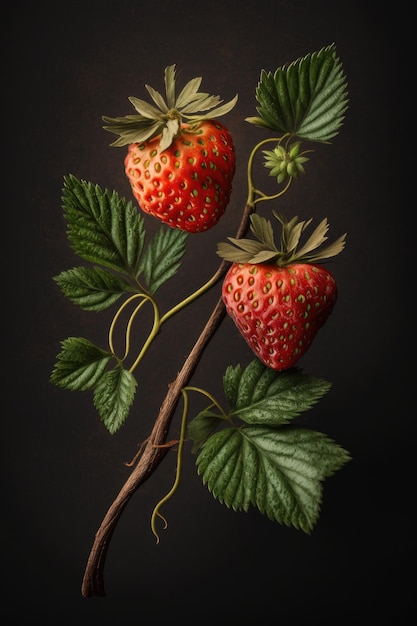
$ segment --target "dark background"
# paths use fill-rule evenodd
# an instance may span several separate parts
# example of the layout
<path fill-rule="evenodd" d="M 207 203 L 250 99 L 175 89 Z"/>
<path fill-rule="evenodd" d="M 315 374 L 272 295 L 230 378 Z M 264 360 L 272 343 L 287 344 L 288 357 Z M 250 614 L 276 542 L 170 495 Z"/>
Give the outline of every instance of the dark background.
<path fill-rule="evenodd" d="M 9 3 L 3 18 L 3 177 L 2 466 L 3 607 L 7 625 L 38 618 L 44 623 L 110 624 L 215 623 L 344 624 L 360 618 L 373 625 L 406 623 L 415 613 L 415 544 L 413 440 L 411 310 L 412 281 L 407 272 L 411 235 L 405 204 L 406 156 L 401 151 L 407 112 L 408 57 L 407 18 L 398 2 L 387 11 L 377 2 L 274 1 L 182 2 L 64 0 L 60 2 Z M 344 126 L 330 146 L 316 146 L 305 175 L 276 207 L 288 216 L 329 218 L 331 238 L 348 231 L 347 249 L 330 264 L 341 294 L 333 314 L 300 364 L 307 372 L 332 381 L 332 389 L 306 417 L 308 426 L 325 432 L 350 451 L 354 460 L 325 483 L 321 517 L 311 536 L 269 521 L 254 509 L 245 514 L 231 511 L 212 498 L 196 473 L 195 460 L 187 443 L 183 479 L 177 495 L 163 508 L 170 524 L 157 546 L 148 523 L 154 504 L 171 488 L 176 456 L 170 453 L 153 477 L 134 495 L 115 530 L 105 567 L 105 598 L 81 598 L 81 580 L 94 535 L 104 515 L 130 472 L 125 466 L 149 432 L 167 387 L 194 343 L 219 293 L 216 288 L 187 311 L 173 318 L 138 370 L 139 387 L 133 413 L 118 434 L 110 436 L 97 418 L 90 393 L 72 393 L 54 387 L 48 380 L 63 338 L 80 335 L 105 347 L 110 313 L 83 313 L 63 297 L 51 277 L 80 263 L 68 246 L 61 206 L 62 177 L 69 173 L 131 197 L 123 169 L 124 149 L 108 147 L 113 137 L 102 129 L 101 116 L 134 113 L 127 96 L 146 98 L 145 82 L 162 91 L 164 67 L 176 62 L 182 82 L 203 75 L 203 89 L 228 101 L 238 92 L 238 105 L 224 120 L 236 143 L 237 167 L 231 204 L 218 227 L 192 238 L 179 276 L 160 290 L 161 308 L 165 310 L 207 280 L 217 267 L 216 244 L 235 232 L 246 197 L 246 162 L 251 148 L 267 135 L 243 121 L 256 113 L 255 89 L 262 69 L 271 70 L 334 42 L 348 80 L 350 103 Z M 207 349 L 192 382 L 222 398 L 222 375 L 227 364 L 248 364 L 253 356 L 227 318 Z M 172 438 L 178 434 L 179 415 L 172 424 Z M 203 406 L 197 398 L 191 398 L 194 413 Z M 160 226 L 147 219 L 149 233 Z"/>

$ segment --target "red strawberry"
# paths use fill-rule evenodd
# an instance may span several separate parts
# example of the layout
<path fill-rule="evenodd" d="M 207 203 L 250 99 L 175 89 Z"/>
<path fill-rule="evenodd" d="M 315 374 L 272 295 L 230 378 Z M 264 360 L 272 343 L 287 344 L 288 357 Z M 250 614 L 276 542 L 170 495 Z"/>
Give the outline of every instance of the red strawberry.
<path fill-rule="evenodd" d="M 305 261 L 326 258 L 338 254 L 344 247 L 345 234 L 324 250 L 310 254 L 326 239 L 325 234 L 328 228 L 327 220 L 323 220 L 300 251 L 295 252 L 302 231 L 307 222 L 298 223 L 296 218 L 287 224 L 277 215 L 283 226 L 282 250 L 277 250 L 273 241 L 271 223 L 259 216 L 252 215 L 252 230 L 260 241 L 230 239 L 240 250 L 228 244 L 219 244 L 218 254 L 229 260 L 236 259 L 225 276 L 222 287 L 222 295 L 226 310 L 257 357 L 267 366 L 275 370 L 284 370 L 292 367 L 306 351 L 332 311 L 337 298 L 337 287 L 334 277 L 322 266 Z M 289 251 L 287 243 L 291 243 Z"/>
<path fill-rule="evenodd" d="M 228 205 L 232 188 L 232 181 L 235 170 L 235 155 L 232 137 L 226 127 L 216 121 L 206 120 L 199 123 L 196 128 L 182 123 L 180 134 L 163 153 L 158 151 L 160 136 L 140 144 L 136 143 L 130 144 L 125 161 L 125 170 L 132 187 L 132 191 L 142 210 L 160 219 L 170 226 L 193 233 L 207 230 L 216 224 Z"/>
<path fill-rule="evenodd" d="M 133 97 L 129 99 L 139 114 L 116 118 L 102 117 L 106 124 L 105 129 L 119 135 L 113 146 L 128 146 L 128 153 L 125 159 L 125 172 L 131 184 L 133 194 L 143 211 L 156 217 L 171 227 L 194 233 L 205 231 L 215 225 L 223 214 L 230 198 L 235 167 L 235 150 L 232 138 L 227 128 L 213 119 L 230 111 L 237 101 L 237 96 L 223 106 L 216 106 L 222 102 L 219 97 L 200 92 L 201 76 L 188 82 L 177 96 L 176 91 L 175 64 L 165 68 L 166 100 L 149 85 L 145 85 L 156 106 Z M 201 115 L 198 111 L 210 112 Z"/>

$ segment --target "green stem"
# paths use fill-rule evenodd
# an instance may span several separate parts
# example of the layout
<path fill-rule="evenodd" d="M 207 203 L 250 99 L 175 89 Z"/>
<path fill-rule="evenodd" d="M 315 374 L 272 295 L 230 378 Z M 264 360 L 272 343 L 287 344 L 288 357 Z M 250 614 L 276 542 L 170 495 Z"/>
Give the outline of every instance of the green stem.
<path fill-rule="evenodd" d="M 198 387 L 190 386 L 185 386 L 182 391 L 194 391 L 201 394 L 205 396 L 212 402 L 212 406 L 216 406 L 222 414 L 225 419 L 229 418 L 228 417 L 228 416 L 221 406 L 214 397 L 208 392 Z"/>
<path fill-rule="evenodd" d="M 109 329 L 108 341 L 110 349 L 113 355 L 117 358 L 116 353 L 114 348 L 113 337 L 115 326 L 121 314 L 128 304 L 137 298 L 142 297 L 142 301 L 137 306 L 134 310 L 129 319 L 125 335 L 125 352 L 122 361 L 126 358 L 129 352 L 130 348 L 130 341 L 131 329 L 133 321 L 135 317 L 138 312 L 147 301 L 151 299 L 145 293 L 138 293 L 131 296 L 122 304 L 113 318 L 111 325 Z"/>
<path fill-rule="evenodd" d="M 272 200 L 280 197 L 285 194 L 288 190 L 293 180 L 294 179 L 290 176 L 286 185 L 281 191 L 276 194 L 270 195 L 269 196 L 262 193 L 262 197 L 258 198 L 255 203 L 266 200 Z"/>
<path fill-rule="evenodd" d="M 160 539 L 156 527 L 156 518 L 158 517 L 164 521 L 164 529 L 166 529 L 168 525 L 166 518 L 160 513 L 160 509 L 176 492 L 180 483 L 182 468 L 183 451 L 185 440 L 187 421 L 189 402 L 188 391 L 194 391 L 207 397 L 212 403 L 210 406 L 216 406 L 225 418 L 228 419 L 227 415 L 221 406 L 217 401 L 212 394 L 198 387 L 192 386 L 184 386 L 181 390 L 184 402 L 181 424 L 180 436 L 178 444 L 176 474 L 174 484 L 167 494 L 158 502 L 153 511 L 151 518 L 151 527 L 152 531 L 155 536 L 158 544 Z"/>
<path fill-rule="evenodd" d="M 169 310 L 162 316 L 160 316 L 158 305 L 152 297 L 145 293 L 131 295 L 119 309 L 114 317 L 109 330 L 109 344 L 112 354 L 116 357 L 113 341 L 114 330 L 116 323 L 125 307 L 136 298 L 141 297 L 143 298 L 142 302 L 135 308 L 129 319 L 126 331 L 125 352 L 122 361 L 126 359 L 130 349 L 130 338 L 132 325 L 137 313 L 147 301 L 151 302 L 154 309 L 154 319 L 153 326 L 149 335 L 140 352 L 129 371 L 132 373 L 136 368 L 145 355 L 151 344 L 159 333 L 162 325 L 175 314 L 183 309 L 197 299 L 218 282 L 224 273 L 226 265 L 223 261 L 212 277 L 203 285 L 189 296 Z"/>
<path fill-rule="evenodd" d="M 268 196 L 254 187 L 253 176 L 253 165 L 256 154 L 261 147 L 267 143 L 272 142 L 280 144 L 289 134 L 286 134 L 279 138 L 269 138 L 262 141 L 256 145 L 250 154 L 247 170 L 248 186 L 248 193 L 247 206 L 254 208 L 257 202 L 261 200 L 271 200 L 279 197 L 286 193 L 292 181 L 291 177 L 285 188 L 276 194 Z M 168 311 L 162 316 L 160 321 L 161 325 L 171 317 L 197 299 L 212 287 L 219 279 L 222 275 L 222 267 L 209 280 L 196 291 Z M 255 201 L 255 195 L 261 196 Z"/>
<path fill-rule="evenodd" d="M 183 451 L 187 424 L 187 420 L 189 401 L 185 388 L 181 390 L 184 402 L 181 424 L 180 436 L 177 454 L 177 464 L 175 480 L 173 486 L 169 491 L 158 503 L 155 507 L 151 517 L 151 529 L 156 538 L 157 543 L 159 543 L 159 536 L 156 529 L 156 518 L 159 517 L 164 521 L 164 529 L 166 529 L 168 525 L 166 518 L 159 512 L 162 505 L 170 499 L 175 493 L 178 488 L 180 482 L 182 469 Z"/>
<path fill-rule="evenodd" d="M 223 264 L 217 270 L 213 276 L 203 285 L 189 296 L 169 310 L 161 317 L 160 322 L 161 326 L 165 322 L 175 314 L 190 304 L 197 299 L 217 283 L 222 276 L 223 272 Z"/>
<path fill-rule="evenodd" d="M 149 300 L 153 306 L 154 312 L 154 319 L 153 326 L 149 335 L 140 352 L 135 361 L 129 370 L 132 374 L 135 369 L 146 353 L 149 347 L 154 339 L 158 334 L 160 330 L 161 324 L 159 310 L 158 306 L 154 299 L 148 296 L 148 300 Z"/>
<path fill-rule="evenodd" d="M 257 200 L 262 199 L 267 199 L 267 197 L 261 192 L 255 188 L 253 178 L 253 165 L 255 157 L 260 148 L 264 145 L 268 143 L 273 142 L 280 144 L 289 135 L 288 133 L 279 138 L 269 138 L 262 141 L 257 144 L 253 149 L 250 154 L 248 161 L 247 170 L 248 192 L 247 205 L 254 207 L 256 204 L 255 195 L 257 194 L 261 197 Z"/>

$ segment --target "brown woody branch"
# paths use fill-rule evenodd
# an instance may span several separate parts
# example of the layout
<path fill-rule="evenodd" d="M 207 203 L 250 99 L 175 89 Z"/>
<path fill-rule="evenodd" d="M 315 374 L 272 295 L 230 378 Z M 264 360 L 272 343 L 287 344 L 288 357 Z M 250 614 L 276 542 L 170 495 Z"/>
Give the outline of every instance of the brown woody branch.
<path fill-rule="evenodd" d="M 224 304 L 220 298 L 195 344 L 174 381 L 170 384 L 151 433 L 141 456 L 119 493 L 108 510 L 96 534 L 87 563 L 82 584 L 82 596 L 87 597 L 105 595 L 103 575 L 106 556 L 113 532 L 122 513 L 134 492 L 151 476 L 168 452 L 169 447 L 161 446 L 165 442 L 174 413 L 180 397 L 182 388 L 187 385 L 195 370 L 206 347 L 218 328 L 225 315 Z M 249 220 L 253 207 L 248 204 L 245 209 L 235 238 L 240 238 L 245 235 L 249 227 Z M 223 277 L 228 267 L 228 262 L 222 261 L 216 273 L 217 280 Z"/>

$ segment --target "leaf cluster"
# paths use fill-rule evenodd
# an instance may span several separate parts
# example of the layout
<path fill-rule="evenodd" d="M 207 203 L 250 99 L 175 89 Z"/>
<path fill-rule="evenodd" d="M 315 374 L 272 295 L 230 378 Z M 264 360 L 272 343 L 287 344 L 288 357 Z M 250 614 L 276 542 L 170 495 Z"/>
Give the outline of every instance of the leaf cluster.
<path fill-rule="evenodd" d="M 113 305 L 119 298 L 137 294 L 152 300 L 156 291 L 178 271 L 185 251 L 188 233 L 163 226 L 147 242 L 143 219 L 134 206 L 116 193 L 70 175 L 64 178 L 63 197 L 63 207 L 67 225 L 67 235 L 72 248 L 77 255 L 92 265 L 74 267 L 53 277 L 65 297 L 85 311 L 102 311 Z M 104 424 L 112 434 L 124 423 L 134 398 L 137 383 L 132 373 L 124 368 L 121 360 L 116 358 L 112 351 L 99 348 L 87 340 L 79 337 L 70 337 L 61 343 L 61 349 L 51 376 L 51 382 L 60 387 L 72 390 L 94 390 L 94 404 Z M 109 364 L 115 359 L 114 369 L 107 370 Z"/>
<path fill-rule="evenodd" d="M 109 349 L 105 350 L 81 337 L 69 337 L 63 341 L 51 377 L 54 385 L 73 391 L 92 391 L 95 408 L 108 431 L 113 434 L 122 426 L 134 401 L 137 385 L 133 370 L 164 320 L 203 292 L 203 288 L 161 317 L 154 296 L 158 289 L 178 272 L 185 250 L 188 233 L 163 225 L 148 241 L 144 221 L 133 204 L 113 192 L 70 175 L 65 177 L 62 197 L 68 239 L 74 253 L 87 262 L 62 272 L 53 278 L 64 296 L 85 311 L 100 312 L 124 299 L 113 320 L 133 298 L 139 301 L 128 323 L 125 357 L 119 358 L 114 352 L 111 338 L 113 323 L 109 333 Z M 350 460 L 350 454 L 323 433 L 296 425 L 294 420 L 317 403 L 332 387 L 328 381 L 307 375 L 298 368 L 277 372 L 268 368 L 257 358 L 246 367 L 229 366 L 223 376 L 223 386 L 228 405 L 227 413 L 215 401 L 190 421 L 187 429 L 199 473 L 212 495 L 231 509 L 247 511 L 251 505 L 272 520 L 310 533 L 318 518 L 322 500 L 322 482 Z M 348 104 L 345 76 L 333 44 L 272 72 L 262 70 L 256 93 L 258 116 L 245 119 L 250 123 L 282 134 L 275 149 L 264 151 L 265 165 L 280 184 L 304 174 L 305 152 L 300 152 L 300 141 L 290 144 L 290 138 L 327 143 L 339 132 Z M 115 118 L 104 117 L 105 129 L 120 136 L 112 145 L 121 146 L 161 135 L 159 150 L 167 149 L 180 131 L 183 118 L 189 124 L 230 112 L 238 98 L 223 104 L 219 97 L 200 92 L 201 77 L 193 78 L 178 94 L 176 87 L 176 65 L 165 68 L 165 97 L 149 85 L 145 86 L 154 104 L 133 97 L 128 98 L 138 114 Z M 228 237 L 229 243 L 218 244 L 218 255 L 231 262 L 253 263 L 274 262 L 281 266 L 294 262 L 311 262 L 335 256 L 345 247 L 345 234 L 326 246 L 328 226 L 327 219 L 322 220 L 304 244 L 300 238 L 312 220 L 299 221 L 297 215 L 288 221 L 275 211 L 272 215 L 282 224 L 280 246 L 276 245 L 271 222 L 255 213 L 251 215 L 250 227 L 255 239 Z M 154 310 L 154 326 L 134 365 L 129 370 L 124 367 L 131 322 L 144 302 L 150 302 Z M 253 158 L 256 151 L 274 137 L 259 143 L 252 152 L 248 166 L 249 205 L 279 197 L 288 187 L 273 196 L 268 196 L 254 187 L 252 179 Z"/>
<path fill-rule="evenodd" d="M 330 388 L 330 382 L 304 374 L 297 368 L 281 372 L 269 369 L 256 359 L 243 369 L 240 365 L 227 368 L 223 380 L 224 391 L 230 408 L 228 413 L 222 412 L 212 406 L 198 414 L 188 425 L 188 434 L 194 443 L 192 450 L 197 456 L 198 471 L 212 495 L 231 509 L 246 511 L 251 504 L 272 520 L 310 533 L 318 519 L 322 498 L 322 481 L 333 474 L 350 459 L 349 453 L 324 434 L 289 424 L 294 418 L 312 407 Z"/>
<path fill-rule="evenodd" d="M 336 55 L 336 45 L 332 44 L 278 69 L 274 72 L 262 71 L 256 90 L 257 108 L 258 116 L 245 118 L 248 122 L 260 127 L 269 129 L 310 141 L 327 143 L 337 135 L 344 119 L 344 114 L 348 106 L 347 85 L 346 78 L 340 61 Z"/>
<path fill-rule="evenodd" d="M 114 118 L 107 116 L 103 116 L 103 120 L 106 124 L 104 129 L 120 136 L 110 145 L 117 147 L 123 146 L 133 143 L 140 143 L 160 135 L 159 152 L 166 150 L 180 133 L 182 121 L 190 123 L 196 123 L 205 119 L 219 117 L 229 112 L 235 105 L 238 98 L 237 94 L 231 101 L 223 104 L 219 96 L 213 96 L 207 93 L 199 91 L 203 77 L 196 77 L 187 82 L 178 95 L 177 93 L 176 64 L 165 67 L 164 77 L 166 97 L 149 85 L 145 86 L 154 104 L 132 96 L 129 100 L 136 110 L 137 114 Z"/>
<path fill-rule="evenodd" d="M 312 220 L 300 221 L 296 215 L 288 221 L 274 210 L 273 215 L 281 224 L 280 248 L 275 244 L 274 231 L 271 221 L 257 214 L 251 215 L 251 232 L 255 235 L 256 239 L 243 238 L 239 239 L 230 237 L 228 239 L 231 243 L 222 242 L 218 244 L 217 254 L 230 262 L 255 264 L 275 262 L 279 268 L 292 263 L 311 263 L 321 261 L 336 256 L 345 248 L 346 232 L 328 245 L 323 245 L 328 239 L 327 234 L 329 227 L 327 218 L 323 219 L 314 230 L 305 243 L 299 248 L 302 235 L 307 227 L 311 224 Z"/>
<path fill-rule="evenodd" d="M 162 226 L 149 243 L 146 240 L 144 221 L 131 201 L 127 201 L 117 193 L 69 175 L 64 177 L 63 200 L 64 215 L 67 222 L 67 235 L 72 248 L 77 255 L 93 264 L 93 267 L 76 267 L 63 272 L 54 278 L 66 297 L 85 310 L 98 311 L 108 308 L 124 293 L 144 292 L 151 296 L 178 271 L 184 254 L 186 241 L 188 234 L 183 231 Z"/>

